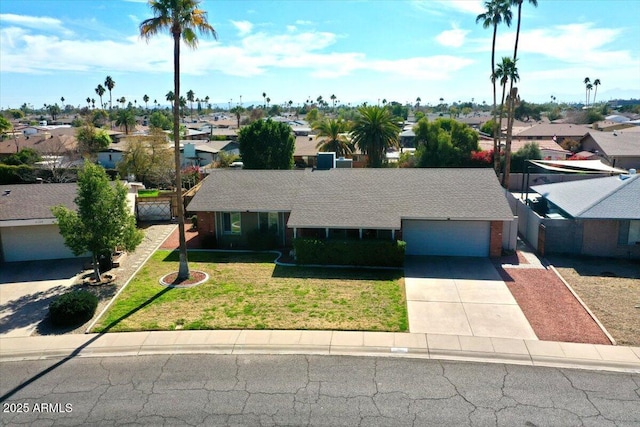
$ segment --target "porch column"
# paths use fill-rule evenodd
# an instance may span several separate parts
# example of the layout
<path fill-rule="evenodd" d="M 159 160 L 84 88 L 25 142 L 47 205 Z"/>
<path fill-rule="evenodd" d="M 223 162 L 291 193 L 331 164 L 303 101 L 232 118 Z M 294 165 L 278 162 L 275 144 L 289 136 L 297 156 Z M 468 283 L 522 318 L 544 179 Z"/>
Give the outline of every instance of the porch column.
<path fill-rule="evenodd" d="M 359 231 L 359 239 L 362 240 L 363 234 L 363 229 L 360 228 Z"/>
<path fill-rule="evenodd" d="M 329 228 L 327 228 L 329 227 L 325 228 L 325 238 L 328 239 L 329 235 Z"/>
<path fill-rule="evenodd" d="M 395 231 L 394 229 L 390 230 L 392 231 L 392 240 L 395 240 Z"/>
<path fill-rule="evenodd" d="M 294 227 L 293 230 L 293 235 L 294 239 L 297 238 L 297 228 Z"/>

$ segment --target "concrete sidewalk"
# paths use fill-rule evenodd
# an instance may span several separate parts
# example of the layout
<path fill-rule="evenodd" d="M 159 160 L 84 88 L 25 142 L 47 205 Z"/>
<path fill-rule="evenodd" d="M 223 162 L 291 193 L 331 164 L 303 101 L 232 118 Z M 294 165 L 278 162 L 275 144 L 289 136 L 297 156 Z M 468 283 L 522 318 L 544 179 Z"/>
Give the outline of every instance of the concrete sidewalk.
<path fill-rule="evenodd" d="M 413 333 L 277 330 L 210 330 L 204 331 L 181 331 L 143 332 L 23 337 L 3 337 L 0 341 L 0 361 L 30 360 L 48 358 L 167 354 L 306 354 L 402 357 L 545 366 L 640 373 L 640 347 L 628 347 L 541 341 L 535 340 Z"/>

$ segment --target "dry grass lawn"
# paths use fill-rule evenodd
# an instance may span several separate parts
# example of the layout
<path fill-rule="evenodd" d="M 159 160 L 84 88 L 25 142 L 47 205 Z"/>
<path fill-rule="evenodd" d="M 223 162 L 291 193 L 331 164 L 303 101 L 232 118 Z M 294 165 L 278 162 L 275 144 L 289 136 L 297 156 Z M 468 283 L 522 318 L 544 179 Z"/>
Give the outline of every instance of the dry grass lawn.
<path fill-rule="evenodd" d="M 550 256 L 549 260 L 571 286 L 590 309 L 602 323 L 618 344 L 640 346 L 640 263 L 623 260 Z"/>
<path fill-rule="evenodd" d="M 404 287 L 401 271 L 286 267 L 274 266 L 274 254 L 249 254 L 198 252 L 189 252 L 190 269 L 205 271 L 211 276 L 206 283 L 190 288 L 165 288 L 158 283 L 160 277 L 177 269 L 177 252 L 158 251 L 149 260 L 96 325 L 94 331 L 120 331 L 198 329 L 316 329 L 339 330 L 406 331 L 408 327 Z"/>

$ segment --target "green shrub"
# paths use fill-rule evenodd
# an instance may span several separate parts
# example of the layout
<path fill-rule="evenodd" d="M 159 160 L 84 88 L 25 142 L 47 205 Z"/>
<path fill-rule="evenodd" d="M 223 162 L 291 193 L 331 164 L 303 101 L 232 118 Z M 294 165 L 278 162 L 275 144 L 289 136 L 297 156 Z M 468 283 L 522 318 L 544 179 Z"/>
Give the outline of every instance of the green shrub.
<path fill-rule="evenodd" d="M 268 250 L 277 248 L 278 242 L 277 235 L 272 233 L 265 233 L 257 229 L 251 231 L 247 233 L 247 241 L 248 245 L 251 250 Z"/>
<path fill-rule="evenodd" d="M 404 260 L 406 243 L 402 241 L 378 240 L 327 240 L 299 238 L 293 241 L 296 257 L 296 261 L 300 264 L 319 264 L 365 266 L 377 266 L 402 267 Z"/>
<path fill-rule="evenodd" d="M 35 175 L 33 167 L 28 165 L 12 165 L 0 164 L 0 185 L 20 184 L 27 183 L 31 183 L 35 181 Z"/>
<path fill-rule="evenodd" d="M 49 314 L 52 324 L 56 326 L 73 326 L 81 324 L 91 319 L 95 313 L 98 303 L 98 298 L 93 294 L 87 291 L 81 290 L 65 293 L 50 303 L 49 308 Z"/>

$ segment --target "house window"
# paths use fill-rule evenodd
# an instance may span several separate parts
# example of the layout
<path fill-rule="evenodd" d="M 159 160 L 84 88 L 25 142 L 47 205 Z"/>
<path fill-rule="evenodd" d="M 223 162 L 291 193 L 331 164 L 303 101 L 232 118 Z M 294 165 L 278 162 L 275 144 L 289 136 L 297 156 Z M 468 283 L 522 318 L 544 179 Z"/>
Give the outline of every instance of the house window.
<path fill-rule="evenodd" d="M 259 224 L 259 228 L 261 232 L 269 232 L 278 233 L 278 212 L 258 212 Z"/>
<path fill-rule="evenodd" d="M 627 220 L 623 221 L 620 221 L 619 231 L 618 238 L 618 245 L 640 245 L 640 221 L 636 220 Z"/>
<path fill-rule="evenodd" d="M 226 212 L 223 215 L 223 230 L 225 234 L 231 234 L 236 235 L 241 234 L 241 214 L 238 212 L 234 212 L 230 213 Z"/>

